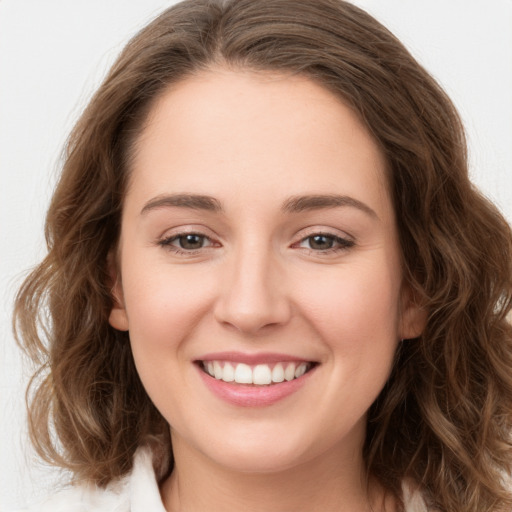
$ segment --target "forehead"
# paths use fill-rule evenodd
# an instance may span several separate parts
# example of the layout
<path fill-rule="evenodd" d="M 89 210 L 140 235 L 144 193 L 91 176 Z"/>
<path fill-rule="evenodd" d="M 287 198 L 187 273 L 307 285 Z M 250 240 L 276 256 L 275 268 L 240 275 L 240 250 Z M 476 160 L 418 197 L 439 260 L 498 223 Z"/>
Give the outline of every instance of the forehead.
<path fill-rule="evenodd" d="M 155 102 L 136 145 L 131 188 L 143 195 L 156 195 L 163 192 L 194 192 L 223 197 L 227 180 L 232 190 L 251 188 L 267 195 L 287 184 L 291 195 L 308 192 L 325 193 L 340 187 L 336 192 L 365 194 L 369 192 L 387 195 L 384 158 L 377 145 L 354 111 L 327 89 L 304 77 L 262 72 L 215 69 L 196 74 L 172 86 Z"/>

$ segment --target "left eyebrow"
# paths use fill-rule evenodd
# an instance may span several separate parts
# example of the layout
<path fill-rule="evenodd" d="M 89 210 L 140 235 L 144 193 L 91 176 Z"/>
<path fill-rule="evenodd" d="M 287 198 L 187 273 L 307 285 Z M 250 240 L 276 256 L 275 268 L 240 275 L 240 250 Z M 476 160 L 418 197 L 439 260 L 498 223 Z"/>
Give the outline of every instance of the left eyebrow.
<path fill-rule="evenodd" d="M 304 195 L 302 196 L 295 196 L 291 197 L 284 202 L 281 209 L 286 213 L 297 213 L 305 211 L 335 208 L 342 207 L 350 207 L 358 209 L 371 217 L 377 219 L 379 218 L 375 211 L 363 202 L 352 197 L 343 195 Z"/>

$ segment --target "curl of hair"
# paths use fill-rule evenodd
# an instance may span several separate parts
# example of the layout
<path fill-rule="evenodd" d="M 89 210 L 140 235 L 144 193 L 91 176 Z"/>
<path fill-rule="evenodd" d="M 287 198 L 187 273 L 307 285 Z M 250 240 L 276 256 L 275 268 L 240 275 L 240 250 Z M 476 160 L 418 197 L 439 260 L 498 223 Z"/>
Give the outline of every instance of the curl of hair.
<path fill-rule="evenodd" d="M 28 277 L 18 293 L 14 320 L 19 342 L 40 366 L 28 391 L 31 437 L 42 458 L 72 470 L 76 477 L 103 485 L 129 471 L 136 447 L 151 442 L 157 454 L 157 474 L 161 477 L 172 468 L 168 425 L 149 399 L 136 372 L 127 334 L 110 328 L 108 318 L 113 302 L 108 264 L 119 237 L 121 211 L 137 136 L 155 99 L 171 85 L 202 70 L 220 66 L 303 75 L 324 86 L 354 108 L 387 157 L 389 183 L 399 230 L 405 278 L 428 313 L 427 327 L 420 338 L 401 343 L 389 381 L 369 412 L 364 454 L 368 471 L 400 500 L 403 479 L 416 482 L 431 505 L 442 511 L 462 510 L 472 512 L 511 510 L 512 498 L 505 481 L 511 470 L 512 388 L 512 329 L 506 318 L 512 307 L 512 235 L 508 223 L 469 182 L 464 132 L 455 109 L 443 91 L 395 37 L 365 12 L 342 0 L 190 0 L 169 8 L 129 42 L 74 128 L 67 145 L 64 168 L 46 218 L 47 257 Z"/>

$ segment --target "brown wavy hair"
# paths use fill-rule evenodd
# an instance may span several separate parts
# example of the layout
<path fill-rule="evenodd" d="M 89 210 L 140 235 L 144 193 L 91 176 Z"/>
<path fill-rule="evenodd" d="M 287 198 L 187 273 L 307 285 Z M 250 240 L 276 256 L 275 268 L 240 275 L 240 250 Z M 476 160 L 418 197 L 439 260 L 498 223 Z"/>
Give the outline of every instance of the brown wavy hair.
<path fill-rule="evenodd" d="M 107 260 L 118 240 L 122 208 L 134 143 L 155 100 L 171 85 L 199 71 L 217 66 L 298 74 L 325 86 L 356 111 L 387 157 L 389 183 L 399 229 L 404 274 L 429 316 L 422 337 L 401 342 L 390 379 L 370 410 L 364 454 L 368 475 L 373 475 L 401 502 L 401 485 L 405 478 L 417 483 L 429 505 L 444 512 L 511 510 L 512 498 L 505 481 L 511 470 L 512 392 L 512 330 L 505 317 L 512 307 L 512 230 L 494 206 L 479 193 L 469 181 L 464 132 L 458 115 L 446 94 L 391 33 L 365 12 L 341 0 L 188 0 L 165 11 L 129 42 L 77 123 L 69 139 L 62 174 L 51 203 L 46 222 L 47 257 L 28 277 L 18 293 L 14 320 L 19 342 L 40 366 L 28 389 L 31 437 L 42 458 L 71 470 L 77 478 L 104 485 L 130 471 L 135 448 L 150 441 L 160 454 L 171 454 L 167 423 L 149 400 L 135 369 L 127 334 L 111 328 L 108 319 L 113 302 Z M 160 478 L 173 467 L 162 461 Z"/>

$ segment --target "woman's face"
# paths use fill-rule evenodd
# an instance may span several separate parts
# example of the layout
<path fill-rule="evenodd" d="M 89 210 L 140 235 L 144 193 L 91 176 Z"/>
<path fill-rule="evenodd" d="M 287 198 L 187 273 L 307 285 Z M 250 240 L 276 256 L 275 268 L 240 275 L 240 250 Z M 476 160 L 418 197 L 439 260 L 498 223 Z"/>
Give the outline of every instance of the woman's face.
<path fill-rule="evenodd" d="M 305 78 L 218 69 L 196 75 L 172 87 L 157 102 L 137 143 L 130 185 L 125 198 L 117 270 L 116 305 L 111 314 L 111 324 L 117 329 L 128 330 L 137 368 L 148 394 L 170 425 L 174 448 L 240 471 L 272 471 L 288 468 L 326 454 L 359 458 L 365 432 L 366 413 L 388 377 L 399 339 L 418 335 L 418 313 L 403 285 L 396 225 L 385 178 L 385 161 L 380 151 L 355 114 L 331 93 Z"/>

